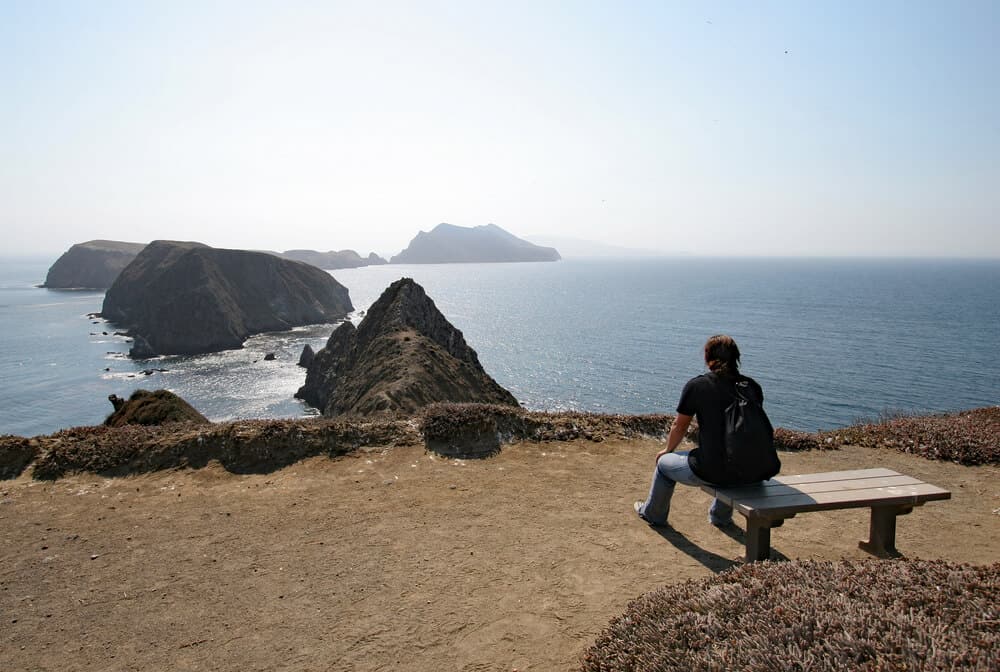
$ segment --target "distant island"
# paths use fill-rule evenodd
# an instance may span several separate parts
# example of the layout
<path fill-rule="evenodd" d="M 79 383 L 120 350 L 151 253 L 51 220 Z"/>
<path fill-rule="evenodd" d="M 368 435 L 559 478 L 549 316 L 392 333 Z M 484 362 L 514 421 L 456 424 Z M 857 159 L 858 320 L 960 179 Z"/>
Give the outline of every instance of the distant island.
<path fill-rule="evenodd" d="M 429 232 L 420 231 L 405 250 L 391 258 L 390 263 L 397 264 L 523 262 L 558 261 L 561 257 L 555 248 L 539 246 L 514 236 L 495 224 L 473 227 L 463 227 L 442 223 Z"/>
<path fill-rule="evenodd" d="M 304 262 L 325 270 L 356 268 L 373 265 L 383 265 L 388 263 L 387 261 L 373 252 L 366 257 L 362 257 L 355 251 L 350 249 L 338 251 L 319 252 L 314 250 L 296 249 L 282 252 L 277 254 L 284 258 Z"/>
<path fill-rule="evenodd" d="M 59 289 L 82 289 L 101 290 L 110 287 L 119 274 L 144 248 L 146 244 L 104 240 L 93 240 L 73 245 L 69 250 L 59 257 L 49 270 L 45 281 L 40 287 Z"/>
<path fill-rule="evenodd" d="M 353 309 L 346 289 L 327 272 L 306 263 L 284 259 L 268 253 L 212 248 L 196 242 L 153 241 L 119 275 L 105 295 L 101 316 L 128 329 L 134 341 L 130 354 L 133 358 L 146 358 L 162 354 L 196 354 L 239 348 L 250 335 L 270 331 L 279 331 L 302 325 L 333 322 L 342 319 Z"/>

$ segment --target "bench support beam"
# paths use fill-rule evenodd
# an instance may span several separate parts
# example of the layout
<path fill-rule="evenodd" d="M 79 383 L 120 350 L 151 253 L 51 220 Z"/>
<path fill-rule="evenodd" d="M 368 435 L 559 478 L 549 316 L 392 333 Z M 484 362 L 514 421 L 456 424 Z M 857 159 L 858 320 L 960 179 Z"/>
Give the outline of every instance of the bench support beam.
<path fill-rule="evenodd" d="M 767 524 L 768 521 L 748 520 L 745 545 L 745 559 L 747 563 L 758 561 L 767 560 L 770 554 L 770 528 Z"/>
<path fill-rule="evenodd" d="M 897 506 L 873 506 L 871 509 L 870 528 L 868 540 L 859 542 L 859 548 L 880 558 L 901 557 L 895 546 L 896 520 L 898 515 L 904 515 L 912 511 L 912 506 L 901 507 Z"/>
<path fill-rule="evenodd" d="M 745 545 L 745 557 L 746 563 L 767 560 L 770 556 L 770 532 L 771 528 L 783 526 L 784 519 L 772 519 L 756 516 L 747 517 L 747 527 Z"/>

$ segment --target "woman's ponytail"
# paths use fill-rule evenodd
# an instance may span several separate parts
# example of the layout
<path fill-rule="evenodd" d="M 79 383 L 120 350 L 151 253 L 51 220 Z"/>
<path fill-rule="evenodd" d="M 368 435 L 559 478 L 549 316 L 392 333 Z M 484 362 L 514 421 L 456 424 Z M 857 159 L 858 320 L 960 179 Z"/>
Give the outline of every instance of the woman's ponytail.
<path fill-rule="evenodd" d="M 733 378 L 739 376 L 740 352 L 738 346 L 730 336 L 724 335 L 714 335 L 706 341 L 704 348 L 705 361 L 711 371 L 717 374 Z"/>

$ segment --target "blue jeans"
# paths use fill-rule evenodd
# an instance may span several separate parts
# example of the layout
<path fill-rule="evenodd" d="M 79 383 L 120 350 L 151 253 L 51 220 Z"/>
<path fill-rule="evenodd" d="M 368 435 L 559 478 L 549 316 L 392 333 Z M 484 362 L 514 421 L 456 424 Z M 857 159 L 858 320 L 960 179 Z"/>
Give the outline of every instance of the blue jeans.
<path fill-rule="evenodd" d="M 664 454 L 658 459 L 648 497 L 638 511 L 650 524 L 665 525 L 669 512 L 670 502 L 676 483 L 697 487 L 708 483 L 694 474 L 688 463 L 688 450 Z M 715 498 L 709 510 L 709 521 L 715 525 L 724 525 L 732 521 L 732 507 Z"/>

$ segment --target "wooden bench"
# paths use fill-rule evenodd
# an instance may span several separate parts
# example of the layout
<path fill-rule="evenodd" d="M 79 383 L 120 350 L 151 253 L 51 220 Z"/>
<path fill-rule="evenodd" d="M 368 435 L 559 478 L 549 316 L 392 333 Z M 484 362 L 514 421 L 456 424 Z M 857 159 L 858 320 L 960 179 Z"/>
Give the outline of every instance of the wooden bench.
<path fill-rule="evenodd" d="M 785 520 L 803 512 L 866 507 L 871 508 L 869 540 L 859 542 L 859 548 L 880 557 L 893 557 L 899 555 L 895 548 L 896 517 L 907 513 L 928 501 L 950 499 L 949 491 L 888 469 L 879 468 L 778 477 L 755 485 L 721 488 L 706 485 L 701 488 L 729 505 L 747 519 L 746 542 L 746 561 L 750 562 L 768 559 L 770 552 L 770 529 L 781 526 Z"/>

